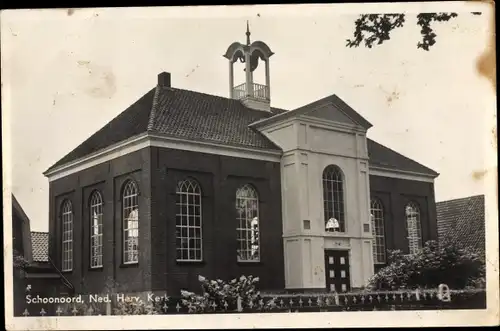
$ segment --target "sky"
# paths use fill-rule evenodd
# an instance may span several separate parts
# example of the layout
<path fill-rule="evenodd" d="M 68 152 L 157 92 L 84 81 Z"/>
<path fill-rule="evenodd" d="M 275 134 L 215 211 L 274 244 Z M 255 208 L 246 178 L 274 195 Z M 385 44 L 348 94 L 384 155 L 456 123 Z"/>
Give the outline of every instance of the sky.
<path fill-rule="evenodd" d="M 272 107 L 293 109 L 335 93 L 374 125 L 367 136 L 441 173 L 435 182 L 436 201 L 440 201 L 485 193 L 485 171 L 496 166 L 491 157 L 496 97 L 489 81 L 477 73 L 476 62 L 488 41 L 489 15 L 474 16 L 469 12 L 478 10 L 463 5 L 452 9 L 460 15 L 448 23 L 433 23 L 437 42 L 428 52 L 415 48 L 420 36 L 414 13 L 424 10 L 439 11 L 412 4 L 402 8 L 408 10 L 406 26 L 392 32 L 390 41 L 371 49 L 345 47 L 346 39 L 351 38 L 358 13 L 403 10 L 379 5 L 363 5 L 288 8 L 254 6 L 245 8 L 166 8 L 75 10 L 29 10 L 2 14 L 2 101 L 8 122 L 8 135 L 3 143 L 8 145 L 10 154 L 3 157 L 11 168 L 10 188 L 30 218 L 32 231 L 48 231 L 48 179 L 41 174 L 52 165 L 156 85 L 158 73 L 171 72 L 173 87 L 228 97 L 228 62 L 222 55 L 233 41 L 245 42 L 246 19 L 250 21 L 251 39 L 265 41 L 274 53 L 270 63 Z M 235 67 L 235 85 L 244 82 L 242 67 Z"/>

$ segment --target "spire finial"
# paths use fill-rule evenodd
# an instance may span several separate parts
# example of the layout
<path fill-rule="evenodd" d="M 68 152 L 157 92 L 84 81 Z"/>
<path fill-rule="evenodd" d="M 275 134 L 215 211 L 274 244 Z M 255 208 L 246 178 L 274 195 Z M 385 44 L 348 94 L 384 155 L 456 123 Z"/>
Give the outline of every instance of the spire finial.
<path fill-rule="evenodd" d="M 247 45 L 250 45 L 250 33 L 251 35 L 249 28 L 249 22 L 247 19 L 247 29 L 246 33 L 247 39 Z"/>

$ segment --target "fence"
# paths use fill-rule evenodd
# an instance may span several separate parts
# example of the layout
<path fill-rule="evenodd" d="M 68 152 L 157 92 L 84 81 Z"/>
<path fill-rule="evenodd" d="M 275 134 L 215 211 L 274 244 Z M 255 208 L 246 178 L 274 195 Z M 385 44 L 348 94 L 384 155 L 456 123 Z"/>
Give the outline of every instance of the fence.
<path fill-rule="evenodd" d="M 326 294 L 299 294 L 295 295 L 283 294 L 265 294 L 255 300 L 246 302 L 240 299 L 232 302 L 224 301 L 217 302 L 208 300 L 197 304 L 184 305 L 181 298 L 173 298 L 165 297 L 152 303 L 142 299 L 135 302 L 132 300 L 124 304 L 118 304 L 115 297 L 110 303 L 89 303 L 89 296 L 81 296 L 81 302 L 75 303 L 41 305 L 30 305 L 24 310 L 23 316 L 63 316 L 106 315 L 179 314 L 208 313 L 273 313 L 318 312 L 359 311 L 410 310 L 476 309 L 486 309 L 486 289 L 452 290 L 443 292 L 435 289 L 425 290 L 378 292 L 361 292 Z"/>

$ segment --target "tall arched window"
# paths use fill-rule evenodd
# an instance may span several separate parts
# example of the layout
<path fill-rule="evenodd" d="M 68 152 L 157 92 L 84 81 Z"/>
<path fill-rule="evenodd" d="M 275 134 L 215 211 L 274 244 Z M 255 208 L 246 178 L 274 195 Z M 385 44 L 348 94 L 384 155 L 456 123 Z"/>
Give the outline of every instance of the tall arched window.
<path fill-rule="evenodd" d="M 176 259 L 179 261 L 202 261 L 202 216 L 201 187 L 194 179 L 186 179 L 178 183 L 176 191 L 176 205 L 177 209 L 176 214 Z"/>
<path fill-rule="evenodd" d="M 136 183 L 133 181 L 128 181 L 123 189 L 122 202 L 123 210 L 122 214 L 123 220 L 123 260 L 124 264 L 138 263 L 139 259 L 139 218 L 138 195 L 138 189 Z"/>
<path fill-rule="evenodd" d="M 411 202 L 405 206 L 405 210 L 406 216 L 406 220 L 407 236 L 409 248 L 409 253 L 413 254 L 417 252 L 421 249 L 422 245 L 421 227 L 420 214 L 420 209 L 415 203 Z"/>
<path fill-rule="evenodd" d="M 372 229 L 372 233 L 374 237 L 373 248 L 373 255 L 375 264 L 384 264 L 386 261 L 385 231 L 384 226 L 384 209 L 382 204 L 380 200 L 372 197 L 370 206 L 371 211 Z"/>
<path fill-rule="evenodd" d="M 237 233 L 237 239 L 238 243 L 237 254 L 237 260 L 243 262 L 256 261 L 260 261 L 260 247 L 259 214 L 259 203 L 257 191 L 251 185 L 245 185 L 236 190 Z"/>
<path fill-rule="evenodd" d="M 343 176 L 339 167 L 332 165 L 326 167 L 323 173 L 323 188 L 324 206 L 325 230 L 329 232 L 333 232 L 337 231 L 341 232 L 345 232 L 344 196 L 344 191 Z"/>
<path fill-rule="evenodd" d="M 61 210 L 62 232 L 62 271 L 72 271 L 73 267 L 73 216 L 72 205 L 69 200 L 65 200 L 62 205 Z"/>
<path fill-rule="evenodd" d="M 102 196 L 99 191 L 94 191 L 90 198 L 90 267 L 94 268 L 103 267 L 103 201 Z"/>

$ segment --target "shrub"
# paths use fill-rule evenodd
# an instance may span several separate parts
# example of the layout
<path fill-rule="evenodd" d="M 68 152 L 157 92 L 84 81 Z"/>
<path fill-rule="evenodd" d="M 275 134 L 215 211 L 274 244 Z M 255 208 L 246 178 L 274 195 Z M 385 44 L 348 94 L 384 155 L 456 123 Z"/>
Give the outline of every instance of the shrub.
<path fill-rule="evenodd" d="M 148 302 L 147 304 L 144 300 L 138 300 L 137 302 L 133 301 L 134 302 L 121 302 L 117 303 L 117 307 L 114 308 L 113 311 L 115 315 L 156 315 L 161 313 L 158 307 L 152 303 Z"/>
<path fill-rule="evenodd" d="M 389 264 L 385 267 L 381 269 L 370 279 L 368 288 L 371 290 L 395 290 L 409 288 L 417 288 L 436 287 L 443 283 L 448 285 L 451 289 L 461 289 L 471 285 L 476 285 L 485 274 L 484 263 L 478 254 L 468 249 L 463 249 L 457 242 L 444 242 L 440 245 L 434 241 L 428 241 L 420 251 L 414 254 L 406 255 L 399 251 L 395 251 L 391 252 L 388 260 Z"/>
<path fill-rule="evenodd" d="M 188 291 L 181 291 L 181 303 L 192 312 L 199 313 L 203 313 L 228 308 L 233 309 L 237 307 L 238 298 L 241 298 L 241 305 L 246 307 L 253 306 L 260 298 L 260 293 L 256 289 L 256 285 L 259 281 L 259 277 L 247 276 L 242 276 L 238 279 L 234 279 L 229 282 L 226 282 L 220 279 L 214 280 L 209 280 L 202 276 L 198 276 L 201 284 L 202 292 L 202 296 Z"/>
<path fill-rule="evenodd" d="M 18 250 L 13 249 L 13 267 L 16 269 L 20 270 L 24 270 L 29 264 L 28 260 L 21 254 L 17 251 Z"/>

